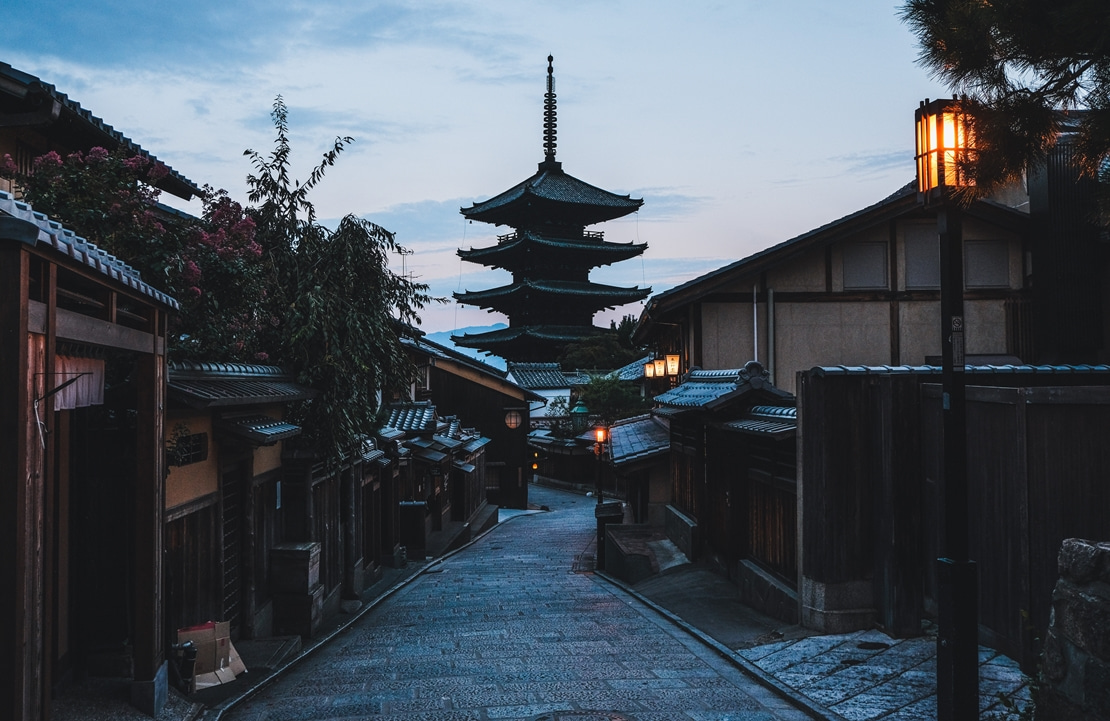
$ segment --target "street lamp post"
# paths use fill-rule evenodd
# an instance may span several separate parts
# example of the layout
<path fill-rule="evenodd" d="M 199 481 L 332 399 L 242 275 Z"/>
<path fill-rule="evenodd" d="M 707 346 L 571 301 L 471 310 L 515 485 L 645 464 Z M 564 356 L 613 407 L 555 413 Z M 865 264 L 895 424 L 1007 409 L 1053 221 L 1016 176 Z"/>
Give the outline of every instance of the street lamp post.
<path fill-rule="evenodd" d="M 938 717 L 939 721 L 972 721 L 978 718 L 978 653 L 977 626 L 978 582 L 976 565 L 969 559 L 969 522 L 966 437 L 963 243 L 961 209 L 950 199 L 950 190 L 970 184 L 965 165 L 972 148 L 965 116 L 959 100 L 923 101 L 915 114 L 918 198 L 927 207 L 936 208 L 941 262 L 942 400 L 943 441 L 943 556 L 937 559 L 938 601 L 937 675 Z"/>

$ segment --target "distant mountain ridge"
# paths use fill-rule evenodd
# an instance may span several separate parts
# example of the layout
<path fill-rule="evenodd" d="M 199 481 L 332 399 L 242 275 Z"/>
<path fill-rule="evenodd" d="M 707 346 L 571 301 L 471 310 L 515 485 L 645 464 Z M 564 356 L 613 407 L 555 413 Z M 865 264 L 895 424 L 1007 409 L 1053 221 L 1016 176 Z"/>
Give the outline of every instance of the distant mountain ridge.
<path fill-rule="evenodd" d="M 469 333 L 474 334 L 507 328 L 506 324 L 499 323 L 487 326 L 471 326 L 448 331 L 440 331 L 427 333 L 425 337 L 430 341 L 449 348 L 483 362 L 500 370 L 506 370 L 506 361 L 499 356 L 487 354 L 477 349 L 461 347 L 456 345 L 451 341 L 451 337 Z"/>

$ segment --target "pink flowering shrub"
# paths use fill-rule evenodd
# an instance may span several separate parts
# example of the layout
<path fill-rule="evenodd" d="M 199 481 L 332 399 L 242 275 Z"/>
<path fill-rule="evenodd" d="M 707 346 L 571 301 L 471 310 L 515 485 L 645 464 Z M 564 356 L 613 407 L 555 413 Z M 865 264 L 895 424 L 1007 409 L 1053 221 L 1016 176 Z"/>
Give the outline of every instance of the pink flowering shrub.
<path fill-rule="evenodd" d="M 183 305 L 180 313 L 171 318 L 171 352 L 174 356 L 217 361 L 257 362 L 259 356 L 268 357 L 268 349 L 260 347 L 260 329 L 272 315 L 262 310 L 263 248 L 257 243 L 255 224 L 241 205 L 230 199 L 226 192 L 205 187 L 203 218 L 189 219 L 159 211 L 157 182 L 170 172 L 165 166 L 146 157 L 94 147 L 84 152 L 72 152 L 64 157 L 52 151 L 34 159 L 32 172 L 22 174 L 10 156 L 0 158 L 0 175 L 15 181 L 30 204 L 140 271 L 143 280 L 175 297 Z"/>

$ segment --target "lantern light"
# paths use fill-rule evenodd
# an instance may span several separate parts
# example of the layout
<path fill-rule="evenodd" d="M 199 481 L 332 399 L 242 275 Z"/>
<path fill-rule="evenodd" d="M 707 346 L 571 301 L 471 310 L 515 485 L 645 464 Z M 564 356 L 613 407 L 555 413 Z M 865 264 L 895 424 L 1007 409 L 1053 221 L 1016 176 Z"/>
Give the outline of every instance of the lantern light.
<path fill-rule="evenodd" d="M 676 354 L 668 354 L 665 358 L 667 376 L 677 376 L 679 372 L 680 356 Z"/>
<path fill-rule="evenodd" d="M 644 374 L 646 378 L 653 378 L 655 375 L 654 371 L 655 369 L 655 364 L 652 360 L 645 363 L 644 370 Z"/>
<path fill-rule="evenodd" d="M 595 429 L 597 443 L 601 444 L 605 442 L 606 438 L 606 430 L 604 426 L 600 426 Z"/>
<path fill-rule="evenodd" d="M 666 359 L 655 359 L 654 362 L 655 377 L 661 377 L 665 376 L 666 372 Z"/>
<path fill-rule="evenodd" d="M 923 101 L 915 113 L 917 178 L 919 194 L 923 196 L 926 202 L 944 194 L 947 189 L 966 187 L 974 184 L 968 173 L 967 165 L 973 152 L 966 112 L 957 98 L 932 101 Z"/>

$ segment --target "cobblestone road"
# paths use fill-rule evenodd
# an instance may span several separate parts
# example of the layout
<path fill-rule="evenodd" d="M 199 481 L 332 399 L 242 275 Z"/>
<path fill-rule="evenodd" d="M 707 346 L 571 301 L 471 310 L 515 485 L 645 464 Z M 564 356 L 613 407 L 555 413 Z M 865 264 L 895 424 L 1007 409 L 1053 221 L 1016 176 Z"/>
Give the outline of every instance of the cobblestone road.
<path fill-rule="evenodd" d="M 593 552 L 591 542 L 594 531 L 593 499 L 533 486 L 531 502 L 548 506 L 552 510 L 512 519 L 414 580 L 296 668 L 222 717 L 247 721 L 296 721 L 367 718 L 430 721 L 505 719 L 671 721 L 801 721 L 808 716 L 746 676 L 716 654 L 638 602 L 578 566 L 579 558 Z"/>

